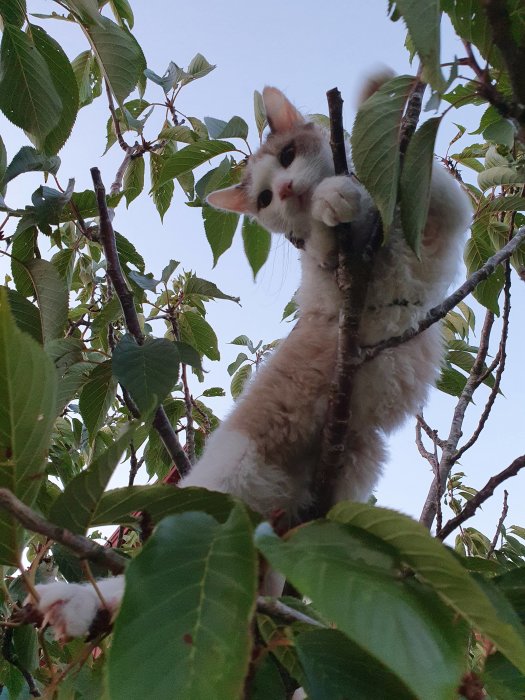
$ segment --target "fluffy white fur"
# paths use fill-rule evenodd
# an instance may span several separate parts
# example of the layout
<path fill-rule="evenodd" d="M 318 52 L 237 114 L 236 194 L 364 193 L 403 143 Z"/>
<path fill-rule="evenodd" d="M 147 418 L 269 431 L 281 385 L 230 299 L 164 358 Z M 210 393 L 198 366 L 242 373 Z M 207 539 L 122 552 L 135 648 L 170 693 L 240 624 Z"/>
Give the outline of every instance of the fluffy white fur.
<path fill-rule="evenodd" d="M 229 416 L 209 440 L 204 454 L 180 486 L 199 486 L 236 495 L 265 516 L 280 508 L 293 515 L 311 503 L 313 468 L 319 456 L 320 439 L 335 360 L 340 297 L 335 278 L 335 240 L 331 226 L 350 220 L 355 228 L 364 225 L 373 209 L 370 197 L 354 177 L 335 176 L 327 133 L 307 122 L 279 90 L 266 87 L 263 95 L 272 134 L 248 163 L 241 185 L 210 194 L 208 200 L 214 207 L 251 214 L 270 230 L 283 233 L 301 249 L 302 279 L 298 293 L 299 323 L 255 376 Z M 462 236 L 472 215 L 467 200 L 451 177 L 436 164 L 433 174 L 431 203 L 419 261 L 407 246 L 397 225 L 377 256 L 360 331 L 362 345 L 375 344 L 416 324 L 426 311 L 440 300 L 456 274 Z M 407 344 L 386 351 L 358 370 L 352 399 L 350 431 L 344 465 L 334 499 L 366 500 L 378 479 L 385 456 L 385 435 L 420 408 L 438 374 L 442 355 L 442 342 L 437 324 Z M 39 585 L 40 608 L 62 636 L 70 637 L 86 633 L 99 601 L 91 586 Z M 123 578 L 113 579 L 114 590 L 105 592 L 111 581 L 99 582 L 109 605 L 116 605 L 123 590 Z"/>

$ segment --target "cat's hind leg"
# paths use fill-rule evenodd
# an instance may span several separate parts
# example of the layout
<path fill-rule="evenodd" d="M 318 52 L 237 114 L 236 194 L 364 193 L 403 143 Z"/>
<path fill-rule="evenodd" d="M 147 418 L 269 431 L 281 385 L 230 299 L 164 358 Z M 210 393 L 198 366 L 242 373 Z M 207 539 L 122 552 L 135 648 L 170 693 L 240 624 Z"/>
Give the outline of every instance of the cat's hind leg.
<path fill-rule="evenodd" d="M 387 455 L 385 436 L 381 430 L 374 428 L 369 428 L 350 432 L 345 457 L 345 464 L 336 484 L 334 495 L 334 503 L 346 500 L 361 502 L 366 502 L 370 496 L 382 472 L 382 467 Z"/>

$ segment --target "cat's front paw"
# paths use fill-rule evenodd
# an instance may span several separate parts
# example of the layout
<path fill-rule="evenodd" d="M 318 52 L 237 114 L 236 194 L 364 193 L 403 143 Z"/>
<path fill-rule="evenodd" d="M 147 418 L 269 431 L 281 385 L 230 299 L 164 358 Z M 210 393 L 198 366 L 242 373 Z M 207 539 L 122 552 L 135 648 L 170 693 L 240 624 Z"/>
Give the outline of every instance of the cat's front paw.
<path fill-rule="evenodd" d="M 312 197 L 312 216 L 316 219 L 331 227 L 335 226 L 340 223 L 349 222 L 356 218 L 360 210 L 361 193 L 359 188 L 349 176 L 344 175 L 325 178 L 316 188 Z"/>

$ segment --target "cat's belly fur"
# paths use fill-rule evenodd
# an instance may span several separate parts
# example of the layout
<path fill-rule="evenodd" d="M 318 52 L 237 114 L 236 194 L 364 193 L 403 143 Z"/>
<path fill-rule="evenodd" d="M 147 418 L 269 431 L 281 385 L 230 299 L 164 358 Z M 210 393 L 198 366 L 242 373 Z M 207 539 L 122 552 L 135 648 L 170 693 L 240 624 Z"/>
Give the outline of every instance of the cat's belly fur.
<path fill-rule="evenodd" d="M 251 383 L 217 433 L 211 437 L 204 454 L 192 471 L 182 482 L 182 486 L 197 485 L 237 495 L 258 511 L 266 514 L 279 507 L 293 514 L 311 502 L 311 476 L 319 457 L 330 387 L 334 371 L 337 345 L 338 319 L 333 316 L 309 316 L 302 318 Z M 392 430 L 408 415 L 416 413 L 424 402 L 430 385 L 434 383 L 442 355 L 442 346 L 439 329 L 435 326 L 406 344 L 386 351 L 357 370 L 352 397 L 349 437 L 345 458 L 345 469 L 336 492 L 336 501 L 345 498 L 359 500 L 367 498 L 379 477 L 386 452 L 383 432 Z"/>

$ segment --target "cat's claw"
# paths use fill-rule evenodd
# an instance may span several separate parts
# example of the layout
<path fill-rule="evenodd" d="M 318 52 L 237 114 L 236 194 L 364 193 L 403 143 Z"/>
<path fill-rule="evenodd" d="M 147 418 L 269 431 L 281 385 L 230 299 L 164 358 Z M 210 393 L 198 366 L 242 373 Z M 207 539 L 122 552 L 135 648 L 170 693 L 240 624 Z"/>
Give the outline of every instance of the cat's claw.
<path fill-rule="evenodd" d="M 361 194 L 359 188 L 349 176 L 344 175 L 325 178 L 316 188 L 312 197 L 312 216 L 316 219 L 331 227 L 341 223 L 353 221 L 359 215 Z"/>

